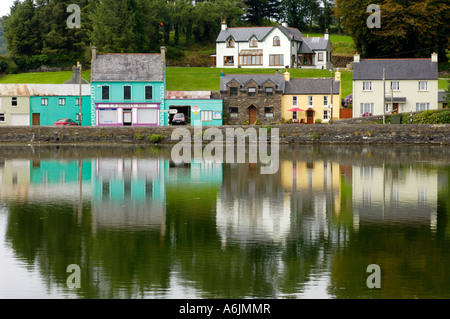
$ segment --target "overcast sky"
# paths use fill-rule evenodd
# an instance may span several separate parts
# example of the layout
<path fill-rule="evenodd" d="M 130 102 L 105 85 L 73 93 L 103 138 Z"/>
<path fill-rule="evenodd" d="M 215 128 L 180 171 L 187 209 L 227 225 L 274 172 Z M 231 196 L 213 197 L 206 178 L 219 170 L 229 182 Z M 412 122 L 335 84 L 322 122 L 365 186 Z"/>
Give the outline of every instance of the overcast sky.
<path fill-rule="evenodd" d="M 10 13 L 10 8 L 12 5 L 14 1 L 15 0 L 0 0 L 0 17 L 3 16 L 4 16 Z"/>

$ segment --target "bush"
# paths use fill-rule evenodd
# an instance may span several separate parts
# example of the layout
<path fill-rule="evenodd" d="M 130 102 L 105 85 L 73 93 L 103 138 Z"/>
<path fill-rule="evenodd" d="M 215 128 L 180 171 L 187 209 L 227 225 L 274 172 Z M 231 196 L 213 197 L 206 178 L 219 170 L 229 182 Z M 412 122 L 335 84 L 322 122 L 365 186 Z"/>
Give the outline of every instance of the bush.
<path fill-rule="evenodd" d="M 318 119 L 315 120 L 315 124 L 321 124 L 322 122 L 322 120 L 318 118 Z"/>
<path fill-rule="evenodd" d="M 150 134 L 148 137 L 149 141 L 156 144 L 161 142 L 163 140 L 163 136 L 158 134 Z"/>
<path fill-rule="evenodd" d="M 0 56 L 0 73 L 5 73 L 9 74 L 16 73 L 18 69 L 18 67 L 14 61 L 10 58 L 7 56 Z"/>

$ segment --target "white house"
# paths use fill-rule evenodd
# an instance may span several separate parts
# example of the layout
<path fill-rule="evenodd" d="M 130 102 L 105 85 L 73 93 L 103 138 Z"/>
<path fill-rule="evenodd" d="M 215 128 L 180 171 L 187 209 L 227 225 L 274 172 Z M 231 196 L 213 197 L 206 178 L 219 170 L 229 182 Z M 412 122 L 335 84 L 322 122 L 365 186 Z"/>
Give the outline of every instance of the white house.
<path fill-rule="evenodd" d="M 308 68 L 327 69 L 331 67 L 331 43 L 328 32 L 323 38 L 307 38 L 296 28 L 290 28 L 285 22 L 281 25 L 262 27 L 246 27 L 228 28 L 227 23 L 223 21 L 221 30 L 216 41 L 216 65 L 218 68 L 235 67 L 268 68 L 282 68 L 286 66 L 293 68 Z"/>
<path fill-rule="evenodd" d="M 360 59 L 359 54 L 355 54 L 353 68 L 353 117 L 360 117 L 364 114 L 368 113 L 374 115 L 393 114 L 404 112 L 414 112 L 426 110 L 438 110 L 438 56 L 434 52 L 430 58 L 420 59 Z"/>

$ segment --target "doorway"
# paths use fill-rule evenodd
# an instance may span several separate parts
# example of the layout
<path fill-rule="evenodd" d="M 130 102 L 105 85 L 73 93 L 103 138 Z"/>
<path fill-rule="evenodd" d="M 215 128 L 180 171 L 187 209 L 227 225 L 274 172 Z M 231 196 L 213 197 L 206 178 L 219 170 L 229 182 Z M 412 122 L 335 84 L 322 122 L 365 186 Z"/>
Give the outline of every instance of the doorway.
<path fill-rule="evenodd" d="M 307 118 L 307 124 L 314 124 L 314 112 L 313 110 L 309 110 L 306 112 Z"/>
<path fill-rule="evenodd" d="M 132 126 L 132 110 L 130 109 L 124 109 L 123 112 L 123 126 Z"/>
<path fill-rule="evenodd" d="M 398 114 L 398 108 L 399 104 L 397 103 L 393 103 L 392 115 L 393 114 Z"/>
<path fill-rule="evenodd" d="M 249 124 L 254 124 L 256 122 L 257 116 L 257 109 L 254 105 L 250 105 L 248 108 L 249 116 Z"/>
<path fill-rule="evenodd" d="M 32 116 L 32 125 L 35 126 L 40 126 L 40 113 L 33 113 Z"/>

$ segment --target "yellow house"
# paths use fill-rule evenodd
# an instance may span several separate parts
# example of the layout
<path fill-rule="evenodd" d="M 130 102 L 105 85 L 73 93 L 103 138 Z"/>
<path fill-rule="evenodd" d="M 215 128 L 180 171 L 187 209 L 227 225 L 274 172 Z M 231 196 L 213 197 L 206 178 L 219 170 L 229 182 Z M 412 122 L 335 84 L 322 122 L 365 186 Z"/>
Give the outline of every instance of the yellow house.
<path fill-rule="evenodd" d="M 285 72 L 285 92 L 282 98 L 282 120 L 287 121 L 292 120 L 292 122 L 297 123 L 313 124 L 320 120 L 320 122 L 325 123 L 329 122 L 332 117 L 334 121 L 340 118 L 341 94 L 341 73 L 337 71 L 332 82 L 331 78 L 290 78 L 289 72 Z M 331 97 L 331 88 L 333 82 L 333 94 Z M 298 109 L 300 111 L 292 111 Z"/>

